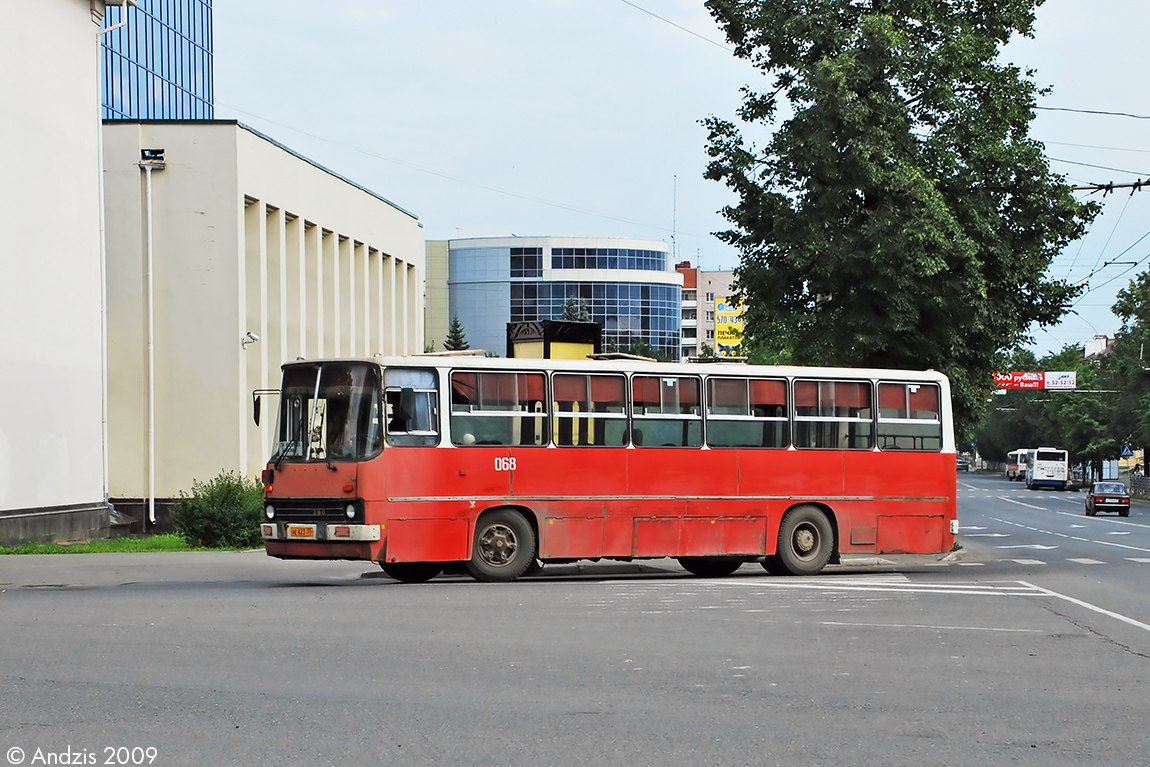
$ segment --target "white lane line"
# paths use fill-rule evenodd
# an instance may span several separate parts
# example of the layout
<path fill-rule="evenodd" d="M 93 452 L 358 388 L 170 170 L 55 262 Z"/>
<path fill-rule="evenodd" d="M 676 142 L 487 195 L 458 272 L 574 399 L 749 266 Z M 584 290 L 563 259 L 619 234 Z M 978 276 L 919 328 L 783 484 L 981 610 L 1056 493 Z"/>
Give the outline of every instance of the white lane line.
<path fill-rule="evenodd" d="M 1150 529 L 1150 525 L 1128 521 L 1124 518 L 1106 517 L 1093 518 L 1100 523 L 1104 520 L 1109 524 L 1146 529 Z M 1081 519 L 1084 515 L 1061 511 L 1057 511 L 1056 514 L 1075 517 Z M 1072 525 L 1072 527 L 1086 527 L 1086 525 Z"/>
<path fill-rule="evenodd" d="M 1133 534 L 1129 531 L 1113 531 L 1106 534 L 1109 535 L 1116 536 L 1125 535 L 1129 535 Z"/>
<path fill-rule="evenodd" d="M 961 562 L 957 563 L 960 567 L 979 567 L 984 566 L 985 563 L 981 562 Z"/>
<path fill-rule="evenodd" d="M 1009 503 L 1015 504 L 1021 506 L 1032 509 L 1041 510 L 1049 510 L 1044 507 L 1034 505 L 1014 500 L 1003 496 L 999 496 L 1000 499 Z"/>
<path fill-rule="evenodd" d="M 1030 587 L 1049 596 L 1061 599 L 1093 611 L 1116 619 L 1147 631 L 1150 631 L 1150 625 L 1142 622 L 1078 599 L 1047 589 L 1025 582 L 1020 581 L 1020 583 Z"/>
<path fill-rule="evenodd" d="M 970 631 L 1005 632 L 1020 633 L 1045 633 L 1039 629 L 986 627 L 978 626 L 952 626 L 921 624 L 864 623 L 821 621 L 818 625 L 835 626 L 890 628 L 914 628 L 936 630 Z"/>
<path fill-rule="evenodd" d="M 972 534 L 963 534 L 963 537 L 982 537 L 995 538 L 1010 537 L 1010 534 L 996 533 L 976 533 Z"/>
<path fill-rule="evenodd" d="M 1144 564 L 1150 563 L 1150 558 L 1134 557 L 1126 557 L 1127 561 Z"/>
<path fill-rule="evenodd" d="M 1092 541 L 1096 544 L 1137 551 L 1150 553 L 1150 549 L 1107 541 Z"/>
<path fill-rule="evenodd" d="M 1060 548 L 1056 545 L 1028 544 L 1019 545 L 997 546 L 994 548 L 1003 549 L 1021 549 L 1044 550 L 1050 550 Z"/>
<path fill-rule="evenodd" d="M 1039 560 L 1029 559 L 1012 559 L 1007 561 L 1012 561 L 1019 564 L 1026 565 L 1044 565 L 1047 563 Z"/>
<path fill-rule="evenodd" d="M 1068 558 L 1068 561 L 1074 562 L 1079 564 L 1090 565 L 1097 565 L 1106 564 L 1105 562 L 1093 559 L 1087 558 Z"/>
<path fill-rule="evenodd" d="M 759 588 L 810 590 L 829 592 L 856 592 L 907 593 L 970 595 L 989 596 L 1006 596 L 1033 595 L 1030 590 L 1013 586 L 1001 587 L 991 585 L 969 584 L 956 585 L 950 584 L 913 584 L 881 583 L 867 584 L 862 582 L 842 583 L 829 583 L 825 581 L 756 581 L 750 582 L 724 581 L 723 586 L 751 586 Z M 1022 583 L 1017 581 L 1009 583 Z"/>

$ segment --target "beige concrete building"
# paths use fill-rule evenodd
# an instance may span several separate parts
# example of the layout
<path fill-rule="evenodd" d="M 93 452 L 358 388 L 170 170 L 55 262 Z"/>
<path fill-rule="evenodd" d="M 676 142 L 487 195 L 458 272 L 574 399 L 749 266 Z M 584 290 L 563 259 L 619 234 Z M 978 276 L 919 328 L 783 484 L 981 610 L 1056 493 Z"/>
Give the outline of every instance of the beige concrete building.
<path fill-rule="evenodd" d="M 716 350 L 716 302 L 721 302 L 733 295 L 734 271 L 707 271 L 691 266 L 689 260 L 676 264 L 677 271 L 683 275 L 684 285 L 682 296 L 682 361 L 699 356 L 705 344 L 714 354 Z"/>
<path fill-rule="evenodd" d="M 426 247 L 425 292 L 425 337 L 428 343 L 434 346 L 433 351 L 444 351 L 443 343 L 448 334 L 451 318 L 449 295 L 449 241 L 427 241 Z"/>
<path fill-rule="evenodd" d="M 150 122 L 112 121 L 104 125 L 108 260 L 110 419 L 110 495 L 118 508 L 138 515 L 141 500 L 171 498 L 228 470 L 252 478 L 263 468 L 269 453 L 277 399 L 265 397 L 263 421 L 258 428 L 252 421 L 252 390 L 278 388 L 280 364 L 298 358 L 420 353 L 423 349 L 423 229 L 413 214 L 235 121 Z"/>
<path fill-rule="evenodd" d="M 100 27 L 106 7 L 100 0 L 40 0 L 32 3 L 5 3 L 5 23 L 13 32 L 0 48 L 0 98 L 6 110 L 0 125 L 0 142 L 5 148 L 0 183 L 0 231 L 4 232 L 0 263 L 0 396 L 6 407 L 0 423 L 0 545 L 39 540 L 90 538 L 108 530 L 108 515 L 104 497 L 102 326 L 98 59 Z"/>

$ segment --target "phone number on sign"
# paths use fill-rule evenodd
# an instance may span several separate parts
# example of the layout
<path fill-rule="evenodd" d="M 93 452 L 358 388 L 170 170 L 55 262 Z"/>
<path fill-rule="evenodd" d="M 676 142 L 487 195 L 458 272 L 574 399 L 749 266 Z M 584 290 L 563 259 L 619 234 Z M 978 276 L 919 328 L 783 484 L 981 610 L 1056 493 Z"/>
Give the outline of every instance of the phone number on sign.
<path fill-rule="evenodd" d="M 37 748 L 30 754 L 18 747 L 10 747 L 7 752 L 7 761 L 13 765 L 138 765 L 152 764 L 158 756 L 158 749 L 154 747 L 105 747 L 95 750 L 83 749 L 75 750 L 69 745 L 64 750 L 54 751 Z"/>

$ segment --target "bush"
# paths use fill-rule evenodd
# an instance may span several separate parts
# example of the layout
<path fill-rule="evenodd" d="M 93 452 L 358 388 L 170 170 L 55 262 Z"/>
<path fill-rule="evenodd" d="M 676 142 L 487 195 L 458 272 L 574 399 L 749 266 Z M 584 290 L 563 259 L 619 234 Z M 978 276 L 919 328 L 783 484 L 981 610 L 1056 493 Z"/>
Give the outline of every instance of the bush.
<path fill-rule="evenodd" d="M 246 480 L 229 471 L 206 483 L 193 481 L 191 495 L 181 492 L 171 511 L 176 530 L 190 546 L 220 548 L 254 548 L 262 543 L 260 528 L 263 510 L 263 487 L 253 480 Z"/>

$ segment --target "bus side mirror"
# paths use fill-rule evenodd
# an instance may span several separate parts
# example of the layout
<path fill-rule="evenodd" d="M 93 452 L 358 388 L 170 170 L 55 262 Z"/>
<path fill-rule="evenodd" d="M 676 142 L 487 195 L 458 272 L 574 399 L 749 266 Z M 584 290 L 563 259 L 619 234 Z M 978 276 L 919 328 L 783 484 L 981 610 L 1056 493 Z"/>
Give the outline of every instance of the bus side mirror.
<path fill-rule="evenodd" d="M 260 425 L 262 397 L 263 394 L 279 394 L 279 389 L 257 389 L 252 391 L 253 403 L 253 416 L 254 422 L 257 426 Z"/>

